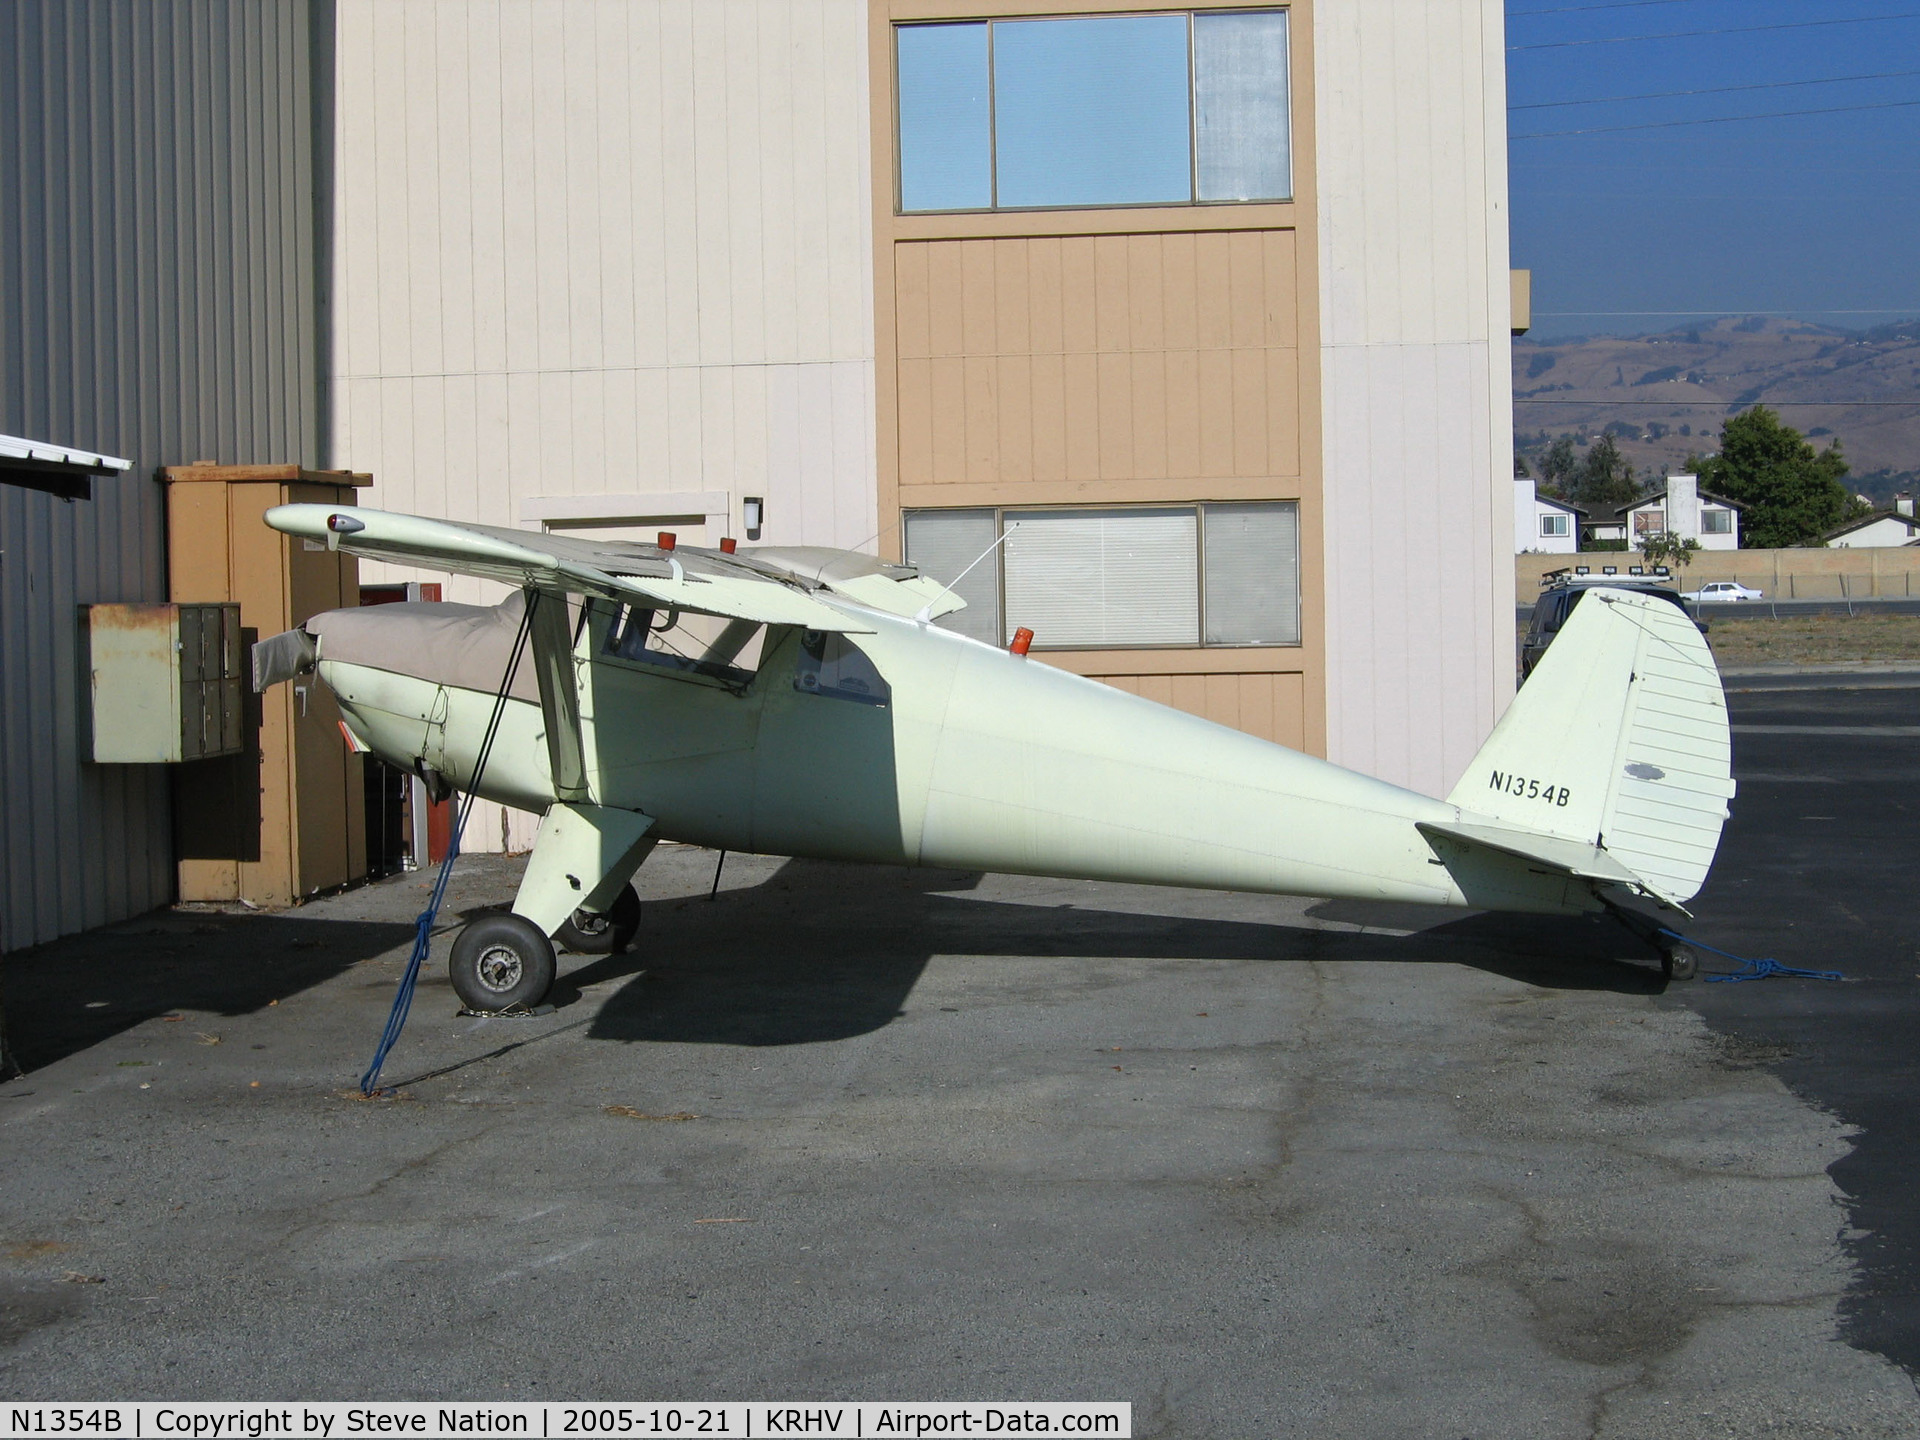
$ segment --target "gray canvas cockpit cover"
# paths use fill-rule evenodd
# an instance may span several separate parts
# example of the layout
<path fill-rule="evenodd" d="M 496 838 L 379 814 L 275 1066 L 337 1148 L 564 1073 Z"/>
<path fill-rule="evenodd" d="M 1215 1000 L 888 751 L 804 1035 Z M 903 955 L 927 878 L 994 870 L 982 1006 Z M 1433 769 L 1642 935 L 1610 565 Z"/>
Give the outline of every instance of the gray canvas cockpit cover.
<path fill-rule="evenodd" d="M 318 660 L 356 664 L 490 695 L 498 692 L 524 613 L 524 593 L 516 592 L 496 608 L 442 602 L 400 603 L 332 610 L 310 617 L 301 628 L 318 639 Z M 531 655 L 523 652 L 509 692 L 514 699 L 539 703 L 538 681 Z"/>

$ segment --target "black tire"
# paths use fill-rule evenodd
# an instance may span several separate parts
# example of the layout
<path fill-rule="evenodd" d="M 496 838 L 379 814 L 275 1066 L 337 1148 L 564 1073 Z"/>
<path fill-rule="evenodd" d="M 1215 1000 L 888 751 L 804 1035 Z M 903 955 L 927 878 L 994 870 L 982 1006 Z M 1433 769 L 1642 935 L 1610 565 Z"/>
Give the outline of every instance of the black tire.
<path fill-rule="evenodd" d="M 605 913 L 577 909 L 555 932 L 554 938 L 561 948 L 577 954 L 600 955 L 624 952 L 638 931 L 641 918 L 641 902 L 630 885 L 623 887 Z"/>
<path fill-rule="evenodd" d="M 452 986 L 467 1010 L 500 1012 L 514 1007 L 530 1009 L 543 1002 L 552 986 L 557 969 L 554 946 L 538 927 L 515 913 L 483 915 L 465 926 L 454 941 L 449 964 Z"/>
<path fill-rule="evenodd" d="M 1666 980 L 1680 982 L 1690 981 L 1696 978 L 1698 971 L 1698 954 L 1691 946 L 1677 944 L 1668 947 L 1662 951 L 1662 973 Z"/>

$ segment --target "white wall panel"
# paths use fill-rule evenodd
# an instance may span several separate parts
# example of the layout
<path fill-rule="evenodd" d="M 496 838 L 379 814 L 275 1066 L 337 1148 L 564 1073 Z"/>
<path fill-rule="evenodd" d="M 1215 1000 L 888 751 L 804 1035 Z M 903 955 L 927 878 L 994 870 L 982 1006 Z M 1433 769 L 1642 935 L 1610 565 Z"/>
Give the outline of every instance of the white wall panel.
<path fill-rule="evenodd" d="M 725 490 L 737 522 L 742 495 L 766 497 L 765 542 L 872 546 L 875 533 L 873 350 L 865 4 L 846 0 L 338 0 L 332 445 L 327 462 L 374 473 L 373 504 L 514 526 L 522 500 L 561 495 Z M 453 580 L 448 599 L 491 599 L 499 588 Z M 366 564 L 365 579 L 442 577 Z M 498 844 L 497 820 L 486 819 L 479 839 Z"/>
<path fill-rule="evenodd" d="M 1447 792 L 1514 693 L 1510 453 L 1511 408 L 1503 14 L 1499 0 L 1352 0 L 1316 8 L 1314 42 L 1322 336 L 1329 754 L 1338 762 L 1438 795 Z"/>

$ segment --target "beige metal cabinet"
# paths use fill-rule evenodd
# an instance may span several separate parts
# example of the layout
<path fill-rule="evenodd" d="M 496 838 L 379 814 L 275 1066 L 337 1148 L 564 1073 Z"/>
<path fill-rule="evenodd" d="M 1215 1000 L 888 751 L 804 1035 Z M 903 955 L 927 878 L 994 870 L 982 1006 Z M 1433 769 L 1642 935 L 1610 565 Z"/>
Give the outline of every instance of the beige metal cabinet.
<path fill-rule="evenodd" d="M 327 689 L 304 679 L 257 697 L 244 687 L 243 754 L 183 764 L 173 773 L 180 897 L 184 900 L 244 900 L 257 905 L 284 905 L 362 877 L 366 869 L 362 758 L 349 752 L 338 724 L 338 711 Z M 352 504 L 370 476 L 297 467 L 193 465 L 168 468 L 170 587 L 174 597 L 220 599 L 238 606 L 243 664 L 253 642 L 292 628 L 316 613 L 359 603 L 357 562 L 349 556 L 289 539 L 267 527 L 262 516 L 275 505 L 298 502 Z"/>
<path fill-rule="evenodd" d="M 89 650 L 93 760 L 97 763 L 178 763 L 239 754 L 243 746 L 242 656 L 240 606 L 229 604 L 101 604 L 85 607 Z"/>

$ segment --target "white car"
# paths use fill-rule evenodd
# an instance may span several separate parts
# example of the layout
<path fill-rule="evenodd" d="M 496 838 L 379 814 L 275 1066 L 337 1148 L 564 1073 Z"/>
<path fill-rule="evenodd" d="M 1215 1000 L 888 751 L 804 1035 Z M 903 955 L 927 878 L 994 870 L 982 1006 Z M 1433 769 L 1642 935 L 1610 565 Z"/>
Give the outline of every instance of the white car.
<path fill-rule="evenodd" d="M 1684 592 L 1681 598 L 1698 603 L 1756 601 L 1763 598 L 1763 591 L 1756 589 L 1750 589 L 1730 580 L 1705 584 L 1696 592 Z"/>

